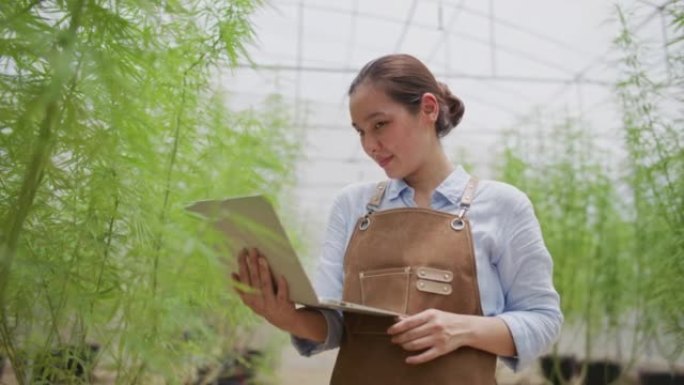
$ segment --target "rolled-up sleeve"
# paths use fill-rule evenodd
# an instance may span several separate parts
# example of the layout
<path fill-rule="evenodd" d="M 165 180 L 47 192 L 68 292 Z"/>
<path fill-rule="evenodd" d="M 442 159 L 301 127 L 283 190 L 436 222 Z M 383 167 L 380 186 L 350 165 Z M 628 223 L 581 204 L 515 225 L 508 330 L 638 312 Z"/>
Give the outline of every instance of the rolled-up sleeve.
<path fill-rule="evenodd" d="M 558 338 L 563 319 L 560 309 L 560 298 L 553 285 L 553 262 L 543 240 L 541 229 L 530 200 L 522 192 L 520 198 L 516 203 L 513 214 L 501 229 L 501 251 L 497 266 L 504 294 L 504 311 L 498 315 L 507 325 L 512 335 L 518 356 L 501 359 L 515 371 L 526 366 L 532 362 L 547 349 Z"/>
<path fill-rule="evenodd" d="M 291 335 L 291 340 L 296 350 L 303 356 L 309 356 L 331 349 L 338 347 L 342 335 L 343 325 L 342 314 L 334 310 L 320 309 L 315 309 L 322 313 L 326 320 L 328 333 L 325 341 L 321 343 L 301 338 Z"/>
<path fill-rule="evenodd" d="M 344 255 L 350 232 L 348 216 L 350 212 L 349 203 L 345 196 L 345 189 L 335 198 L 330 214 L 320 257 L 318 262 L 313 285 L 319 297 L 329 299 L 341 299 L 343 291 L 343 267 Z M 324 315 L 327 323 L 327 333 L 326 340 L 322 343 L 291 336 L 292 343 L 301 355 L 308 356 L 338 347 L 342 338 L 343 324 L 342 312 L 331 310 L 317 309 Z"/>

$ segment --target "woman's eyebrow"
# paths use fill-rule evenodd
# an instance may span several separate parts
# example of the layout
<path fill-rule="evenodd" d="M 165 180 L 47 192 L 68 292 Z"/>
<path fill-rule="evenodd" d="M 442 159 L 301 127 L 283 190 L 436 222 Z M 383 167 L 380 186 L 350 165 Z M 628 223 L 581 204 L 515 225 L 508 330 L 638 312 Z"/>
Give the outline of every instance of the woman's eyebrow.
<path fill-rule="evenodd" d="M 369 114 L 363 119 L 363 121 L 367 121 L 379 116 L 382 116 L 387 115 L 383 112 L 381 111 L 377 111 Z M 352 121 L 351 124 L 354 128 L 358 129 L 358 127 L 356 123 Z"/>
<path fill-rule="evenodd" d="M 376 111 L 376 112 L 371 113 L 367 116 L 366 116 L 364 120 L 367 121 L 377 116 L 385 115 L 384 112 L 380 111 Z"/>

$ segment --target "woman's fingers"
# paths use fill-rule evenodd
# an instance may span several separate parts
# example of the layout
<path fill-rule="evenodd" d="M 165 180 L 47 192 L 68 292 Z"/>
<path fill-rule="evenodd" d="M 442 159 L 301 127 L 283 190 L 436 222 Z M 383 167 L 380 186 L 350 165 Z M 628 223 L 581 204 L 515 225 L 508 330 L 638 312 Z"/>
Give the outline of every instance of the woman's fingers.
<path fill-rule="evenodd" d="M 259 273 L 261 285 L 261 294 L 267 307 L 273 307 L 276 305 L 276 301 L 272 279 L 270 269 L 266 260 L 263 256 L 259 255 L 258 260 Z"/>
<path fill-rule="evenodd" d="M 238 284 L 234 286 L 235 293 L 236 292 L 244 304 L 248 306 L 254 310 L 253 302 L 253 295 L 245 291 L 244 288 L 245 284 L 241 281 L 239 273 L 232 272 L 231 275 L 232 279 Z"/>
<path fill-rule="evenodd" d="M 402 348 L 408 351 L 424 350 L 431 347 L 436 346 L 435 339 L 432 335 L 426 335 L 419 338 L 409 340 L 409 341 L 400 344 Z"/>
<path fill-rule="evenodd" d="M 444 354 L 444 353 L 439 351 L 438 347 L 433 347 L 417 355 L 407 357 L 405 361 L 408 364 L 421 364 L 432 360 Z"/>
<path fill-rule="evenodd" d="M 431 310 L 427 310 L 410 316 L 400 317 L 400 320 L 388 329 L 388 334 L 393 335 L 398 335 L 407 331 L 413 329 L 430 321 L 432 315 Z"/>
<path fill-rule="evenodd" d="M 239 273 L 231 273 L 232 277 L 236 284 L 236 291 L 245 305 L 274 325 L 284 330 L 293 323 L 297 313 L 295 304 L 289 300 L 289 289 L 284 276 L 275 278 L 265 257 L 256 249 L 250 249 L 242 252 L 238 255 Z"/>
<path fill-rule="evenodd" d="M 233 278 L 244 287 L 236 287 L 236 290 L 244 303 L 257 313 L 262 314 L 264 311 L 264 299 L 262 295 L 261 280 L 259 277 L 259 268 L 257 260 L 259 252 L 255 249 L 243 249 L 238 255 L 238 266 L 239 274 L 236 276 L 233 272 Z"/>
<path fill-rule="evenodd" d="M 424 323 L 417 325 L 419 326 L 407 330 L 399 334 L 394 335 L 391 340 L 393 343 L 403 345 L 409 342 L 416 340 L 421 339 L 432 334 L 435 330 L 435 326 L 429 323 Z"/>
<path fill-rule="evenodd" d="M 277 291 L 277 300 L 280 302 L 290 302 L 289 297 L 289 288 L 286 280 L 284 276 L 282 275 L 278 278 Z"/>
<path fill-rule="evenodd" d="M 257 249 L 251 248 L 248 253 L 247 260 L 247 264 L 249 275 L 250 281 L 250 285 L 254 288 L 260 288 L 261 284 L 259 276 L 257 261 L 258 256 L 257 253 Z"/>
<path fill-rule="evenodd" d="M 250 281 L 250 277 L 249 275 L 247 261 L 248 253 L 247 249 L 242 249 L 238 255 L 238 262 L 239 280 L 243 285 L 251 286 Z"/>

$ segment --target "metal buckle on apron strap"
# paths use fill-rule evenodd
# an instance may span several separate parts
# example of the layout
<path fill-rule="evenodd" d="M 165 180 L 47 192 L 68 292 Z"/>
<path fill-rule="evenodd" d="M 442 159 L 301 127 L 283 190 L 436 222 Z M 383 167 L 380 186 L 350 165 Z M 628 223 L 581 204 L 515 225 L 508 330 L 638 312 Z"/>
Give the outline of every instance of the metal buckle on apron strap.
<path fill-rule="evenodd" d="M 463 193 L 459 207 L 459 210 L 457 214 L 457 218 L 455 218 L 451 221 L 450 225 L 453 230 L 458 231 L 462 230 L 465 226 L 465 222 L 464 218 L 472 203 L 477 186 L 478 182 L 478 178 L 472 176 L 467 183 Z"/>
<path fill-rule="evenodd" d="M 369 213 L 365 215 L 359 225 L 359 230 L 363 231 L 366 230 L 370 226 L 370 222 L 371 222 L 369 215 L 371 214 Z"/>
<path fill-rule="evenodd" d="M 382 181 L 377 184 L 375 192 L 373 196 L 367 205 L 367 213 L 359 224 L 359 230 L 363 231 L 369 228 L 371 222 L 370 215 L 378 209 L 380 205 L 389 181 Z"/>
<path fill-rule="evenodd" d="M 451 228 L 456 231 L 460 231 L 461 230 L 465 227 L 465 223 L 463 219 L 459 217 L 454 219 L 453 219 L 450 224 Z"/>
<path fill-rule="evenodd" d="M 457 217 L 453 219 L 450 223 L 451 228 L 454 230 L 458 231 L 462 230 L 465 226 L 465 222 L 464 218 L 467 211 L 469 207 L 469 203 L 464 203 L 462 202 L 460 206 L 459 212 L 457 213 Z"/>

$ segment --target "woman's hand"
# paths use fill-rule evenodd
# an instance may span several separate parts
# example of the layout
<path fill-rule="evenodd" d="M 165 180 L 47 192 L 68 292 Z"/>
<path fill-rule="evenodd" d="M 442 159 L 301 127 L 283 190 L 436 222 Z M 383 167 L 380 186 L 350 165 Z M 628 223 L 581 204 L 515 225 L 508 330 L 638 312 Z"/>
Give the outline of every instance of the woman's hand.
<path fill-rule="evenodd" d="M 270 268 L 264 256 L 260 254 L 258 250 L 253 248 L 249 250 L 245 249 L 238 254 L 238 274 L 232 273 L 233 279 L 243 287 L 237 286 L 236 290 L 244 304 L 278 328 L 290 331 L 297 317 L 295 304 L 289 300 L 289 293 L 287 283 L 283 276 L 279 277 L 275 286 Z"/>
<path fill-rule="evenodd" d="M 515 344 L 511 333 L 503 319 L 496 317 L 489 317 L 457 314 L 434 309 L 429 309 L 414 315 L 401 317 L 399 321 L 387 330 L 392 337 L 392 342 L 402 346 L 405 350 L 412 351 L 424 350 L 419 354 L 411 356 L 406 359 L 407 364 L 420 364 L 434 359 L 463 347 L 467 346 L 491 353 L 499 356 L 512 357 L 517 354 Z"/>
<path fill-rule="evenodd" d="M 392 337 L 391 341 L 409 351 L 424 351 L 419 354 L 408 357 L 405 363 L 412 364 L 419 364 L 427 362 L 464 346 L 469 345 L 473 335 L 473 321 L 478 317 L 456 314 L 434 309 L 429 309 L 414 315 L 403 317 L 387 331 Z"/>

